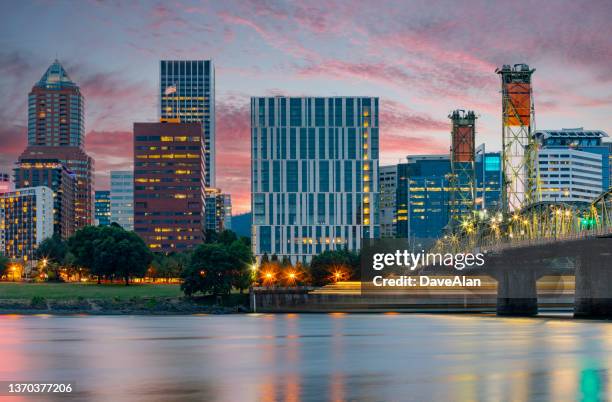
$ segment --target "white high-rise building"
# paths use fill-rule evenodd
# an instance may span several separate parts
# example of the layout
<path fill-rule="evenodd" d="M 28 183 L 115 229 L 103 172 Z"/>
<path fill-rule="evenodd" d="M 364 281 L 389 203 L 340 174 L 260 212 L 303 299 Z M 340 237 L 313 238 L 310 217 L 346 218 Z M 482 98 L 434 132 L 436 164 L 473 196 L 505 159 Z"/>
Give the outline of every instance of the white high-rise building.
<path fill-rule="evenodd" d="M 379 238 L 378 207 L 379 99 L 370 97 L 256 97 L 251 99 L 252 155 L 252 202 L 253 220 L 252 237 L 253 249 L 256 256 L 269 255 L 288 256 L 293 261 L 309 262 L 313 256 L 327 250 L 360 250 L 362 238 Z"/>
<path fill-rule="evenodd" d="M 36 247 L 44 240 L 52 236 L 54 231 L 53 225 L 54 221 L 54 207 L 53 192 L 50 188 L 43 186 L 35 187 L 21 188 L 11 192 L 0 194 L 0 238 L 1 253 L 10 258 L 34 260 Z"/>
<path fill-rule="evenodd" d="M 111 179 L 110 202 L 111 215 L 110 222 L 115 222 L 125 229 L 130 231 L 134 229 L 134 178 L 133 171 L 110 171 Z"/>
<path fill-rule="evenodd" d="M 595 199 L 608 187 L 610 182 L 609 163 L 610 147 L 606 144 L 602 144 L 602 139 L 608 136 L 602 131 L 584 130 L 580 129 L 540 130 L 534 133 L 535 138 L 538 145 L 537 162 L 537 169 L 540 200 L 544 202 L 583 203 L 588 203 Z"/>
<path fill-rule="evenodd" d="M 392 165 L 390 166 L 381 166 L 379 170 L 380 205 L 379 213 L 380 219 L 380 231 L 381 237 L 396 237 L 396 202 L 397 180 L 397 165 Z"/>

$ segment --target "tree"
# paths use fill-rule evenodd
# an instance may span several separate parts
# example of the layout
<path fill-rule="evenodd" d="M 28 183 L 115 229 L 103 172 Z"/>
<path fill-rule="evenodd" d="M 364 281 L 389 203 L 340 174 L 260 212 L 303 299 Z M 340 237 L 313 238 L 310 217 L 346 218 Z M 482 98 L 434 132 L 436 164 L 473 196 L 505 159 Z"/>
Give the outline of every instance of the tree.
<path fill-rule="evenodd" d="M 106 267 L 95 265 L 96 251 L 94 243 L 97 240 L 102 236 L 101 227 L 88 226 L 79 230 L 68 239 L 68 246 L 69 250 L 74 256 L 76 265 L 87 268 L 91 274 L 96 276 L 99 284 L 102 276 L 106 276 L 108 273 Z"/>
<path fill-rule="evenodd" d="M 227 252 L 227 248 L 220 244 L 202 244 L 194 250 L 190 263 L 184 274 L 184 281 L 180 288 L 189 296 L 198 292 L 205 293 L 209 293 L 213 295 L 225 295 L 230 293 L 232 285 L 232 271 L 234 267 L 232 261 L 232 256 Z"/>
<path fill-rule="evenodd" d="M 0 277 L 4 275 L 9 266 L 10 262 L 10 260 L 6 257 L 4 255 L 0 254 Z"/>
<path fill-rule="evenodd" d="M 228 246 L 235 242 L 238 238 L 236 234 L 233 231 L 229 230 L 224 230 L 218 234 L 218 242 L 224 244 Z"/>
<path fill-rule="evenodd" d="M 152 260 L 152 254 L 142 239 L 133 232 L 126 231 L 117 225 L 103 227 L 86 227 L 80 230 L 68 240 L 69 250 L 74 256 L 76 265 L 84 267 L 90 270 L 92 274 L 97 276 L 100 284 L 100 278 L 114 276 L 124 279 L 127 286 L 131 276 L 143 276 Z"/>
<path fill-rule="evenodd" d="M 61 239 L 60 235 L 54 234 L 53 236 L 42 241 L 39 245 L 36 251 L 36 257 L 39 259 L 45 259 L 50 262 L 53 261 L 59 264 L 63 262 L 67 252 L 68 252 L 68 246 L 66 242 Z"/>
<path fill-rule="evenodd" d="M 334 251 L 326 251 L 318 255 L 314 256 L 310 264 L 310 271 L 313 285 L 318 286 L 323 286 L 329 283 L 341 280 L 346 280 L 352 278 L 357 271 L 359 266 L 359 259 L 358 255 L 347 250 L 338 250 Z"/>
<path fill-rule="evenodd" d="M 183 271 L 187 266 L 189 262 L 189 255 L 184 253 L 172 253 L 167 255 L 159 254 L 155 256 L 152 264 L 155 271 L 155 276 L 159 278 L 165 278 L 167 283 L 170 278 L 177 278 L 181 277 Z"/>
<path fill-rule="evenodd" d="M 200 245 L 194 250 L 189 264 L 183 274 L 184 281 L 181 288 L 187 296 L 191 296 L 198 292 L 217 296 L 229 294 L 233 286 L 241 290 L 251 285 L 247 280 L 247 276 L 254 257 L 249 247 L 245 246 L 243 242 L 236 240 L 229 245 L 221 243 Z"/>

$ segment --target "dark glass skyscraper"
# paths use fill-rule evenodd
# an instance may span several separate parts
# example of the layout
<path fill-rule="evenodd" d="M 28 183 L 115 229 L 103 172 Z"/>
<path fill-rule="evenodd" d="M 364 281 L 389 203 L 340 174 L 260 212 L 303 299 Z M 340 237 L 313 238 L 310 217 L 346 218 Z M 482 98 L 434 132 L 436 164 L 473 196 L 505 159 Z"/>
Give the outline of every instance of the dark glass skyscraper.
<path fill-rule="evenodd" d="M 397 237 L 408 238 L 412 247 L 418 250 L 428 247 L 443 234 L 443 230 L 449 222 L 450 216 L 450 202 L 454 188 L 450 182 L 451 164 L 449 155 L 420 155 L 407 157 L 407 163 L 397 164 L 396 220 L 397 224 Z M 476 195 L 475 204 L 475 209 L 492 213 L 501 210 L 501 153 L 486 153 L 483 144 L 476 149 L 475 162 Z"/>
<path fill-rule="evenodd" d="M 100 190 L 95 192 L 95 223 L 100 226 L 109 226 L 111 223 L 111 206 L 110 191 Z"/>
<path fill-rule="evenodd" d="M 203 137 L 203 144 L 205 159 L 205 187 L 216 187 L 215 173 L 215 72 L 213 62 L 209 60 L 161 60 L 160 65 L 160 116 L 162 121 L 169 121 L 189 123 L 195 122 L 202 123 Z"/>

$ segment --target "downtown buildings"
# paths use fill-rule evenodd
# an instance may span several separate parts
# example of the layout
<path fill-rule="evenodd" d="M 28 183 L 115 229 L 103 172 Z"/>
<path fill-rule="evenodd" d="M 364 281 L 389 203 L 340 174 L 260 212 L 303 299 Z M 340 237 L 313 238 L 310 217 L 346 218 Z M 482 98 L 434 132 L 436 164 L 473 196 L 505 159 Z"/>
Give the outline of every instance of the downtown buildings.
<path fill-rule="evenodd" d="M 204 152 L 201 123 L 188 123 L 160 122 L 158 123 L 134 123 L 134 230 L 141 236 L 152 251 L 165 252 L 184 251 L 203 242 L 205 221 L 204 210 Z"/>
<path fill-rule="evenodd" d="M 134 175 L 133 171 L 110 171 L 110 205 L 111 221 L 116 223 L 126 230 L 132 231 L 134 228 Z"/>
<path fill-rule="evenodd" d="M 83 147 L 84 131 L 84 100 L 79 88 L 69 77 L 62 65 L 56 59 L 33 87 L 28 97 L 28 146 L 19 157 L 15 171 L 15 188 L 19 188 L 46 185 L 54 192 L 56 211 L 55 223 L 60 226 L 54 230 L 65 238 L 79 228 L 93 223 L 93 161 L 85 152 Z"/>
<path fill-rule="evenodd" d="M 205 227 L 206 231 L 213 231 L 219 233 L 225 230 L 231 230 L 231 218 L 232 212 L 231 199 L 231 195 L 223 193 L 217 188 L 207 188 L 205 191 L 206 195 L 205 202 L 205 212 L 206 216 L 205 223 Z"/>
<path fill-rule="evenodd" d="M 37 187 L 21 188 L 11 192 L 0 194 L 0 253 L 12 259 L 22 259 L 26 261 L 34 259 L 37 246 L 45 239 L 51 237 L 54 231 L 54 197 L 53 192 L 50 188 L 43 186 Z"/>
<path fill-rule="evenodd" d="M 161 60 L 160 65 L 160 121 L 173 121 L 186 123 L 197 122 L 201 123 L 205 160 L 205 166 L 204 170 L 206 187 L 216 187 L 215 155 L 216 157 L 215 142 L 215 70 L 212 60 Z"/>
<path fill-rule="evenodd" d="M 451 163 L 449 155 L 416 155 L 407 157 L 407 163 L 397 164 L 396 220 L 396 237 L 409 239 L 410 246 L 417 250 L 425 249 L 443 234 L 445 227 L 449 224 L 451 213 L 450 207 L 455 187 L 451 181 Z M 501 210 L 502 172 L 500 153 L 486 153 L 483 144 L 476 149 L 475 162 L 475 210 L 495 212 Z M 458 183 L 464 187 L 464 183 Z"/>
<path fill-rule="evenodd" d="M 111 223 L 111 206 L 110 191 L 104 190 L 95 191 L 95 202 L 94 206 L 95 216 L 95 225 L 102 226 L 109 226 Z"/>
<path fill-rule="evenodd" d="M 589 203 L 610 187 L 610 171 L 611 143 L 602 143 L 602 139 L 609 136 L 603 131 L 578 129 L 544 130 L 539 130 L 534 133 L 534 137 L 538 146 L 536 171 L 538 176 L 536 182 L 538 187 L 539 201 L 545 202 L 576 203 Z"/>
<path fill-rule="evenodd" d="M 259 259 L 265 254 L 289 257 L 293 261 L 307 262 L 315 255 L 327 250 L 345 249 L 359 250 L 363 238 L 379 237 L 378 210 L 379 99 L 370 97 L 253 97 L 251 101 L 252 209 L 253 213 L 252 242 L 254 253 Z"/>

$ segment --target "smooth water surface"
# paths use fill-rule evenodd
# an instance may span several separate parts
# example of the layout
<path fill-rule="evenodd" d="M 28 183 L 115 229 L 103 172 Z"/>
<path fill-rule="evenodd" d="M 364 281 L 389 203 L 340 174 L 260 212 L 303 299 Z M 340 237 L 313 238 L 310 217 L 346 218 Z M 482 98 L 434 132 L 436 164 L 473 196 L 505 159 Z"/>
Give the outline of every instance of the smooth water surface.
<path fill-rule="evenodd" d="M 557 318 L 526 319 L 460 315 L 288 314 L 281 315 L 173 316 L 0 316 L 0 380 L 55 382 L 74 382 L 76 391 L 72 400 L 111 401 L 296 401 L 343 400 L 386 401 L 450 401 L 605 400 L 611 397 L 610 372 L 612 365 L 612 324 Z M 53 400 L 49 397 L 7 397 L 11 401 Z"/>

